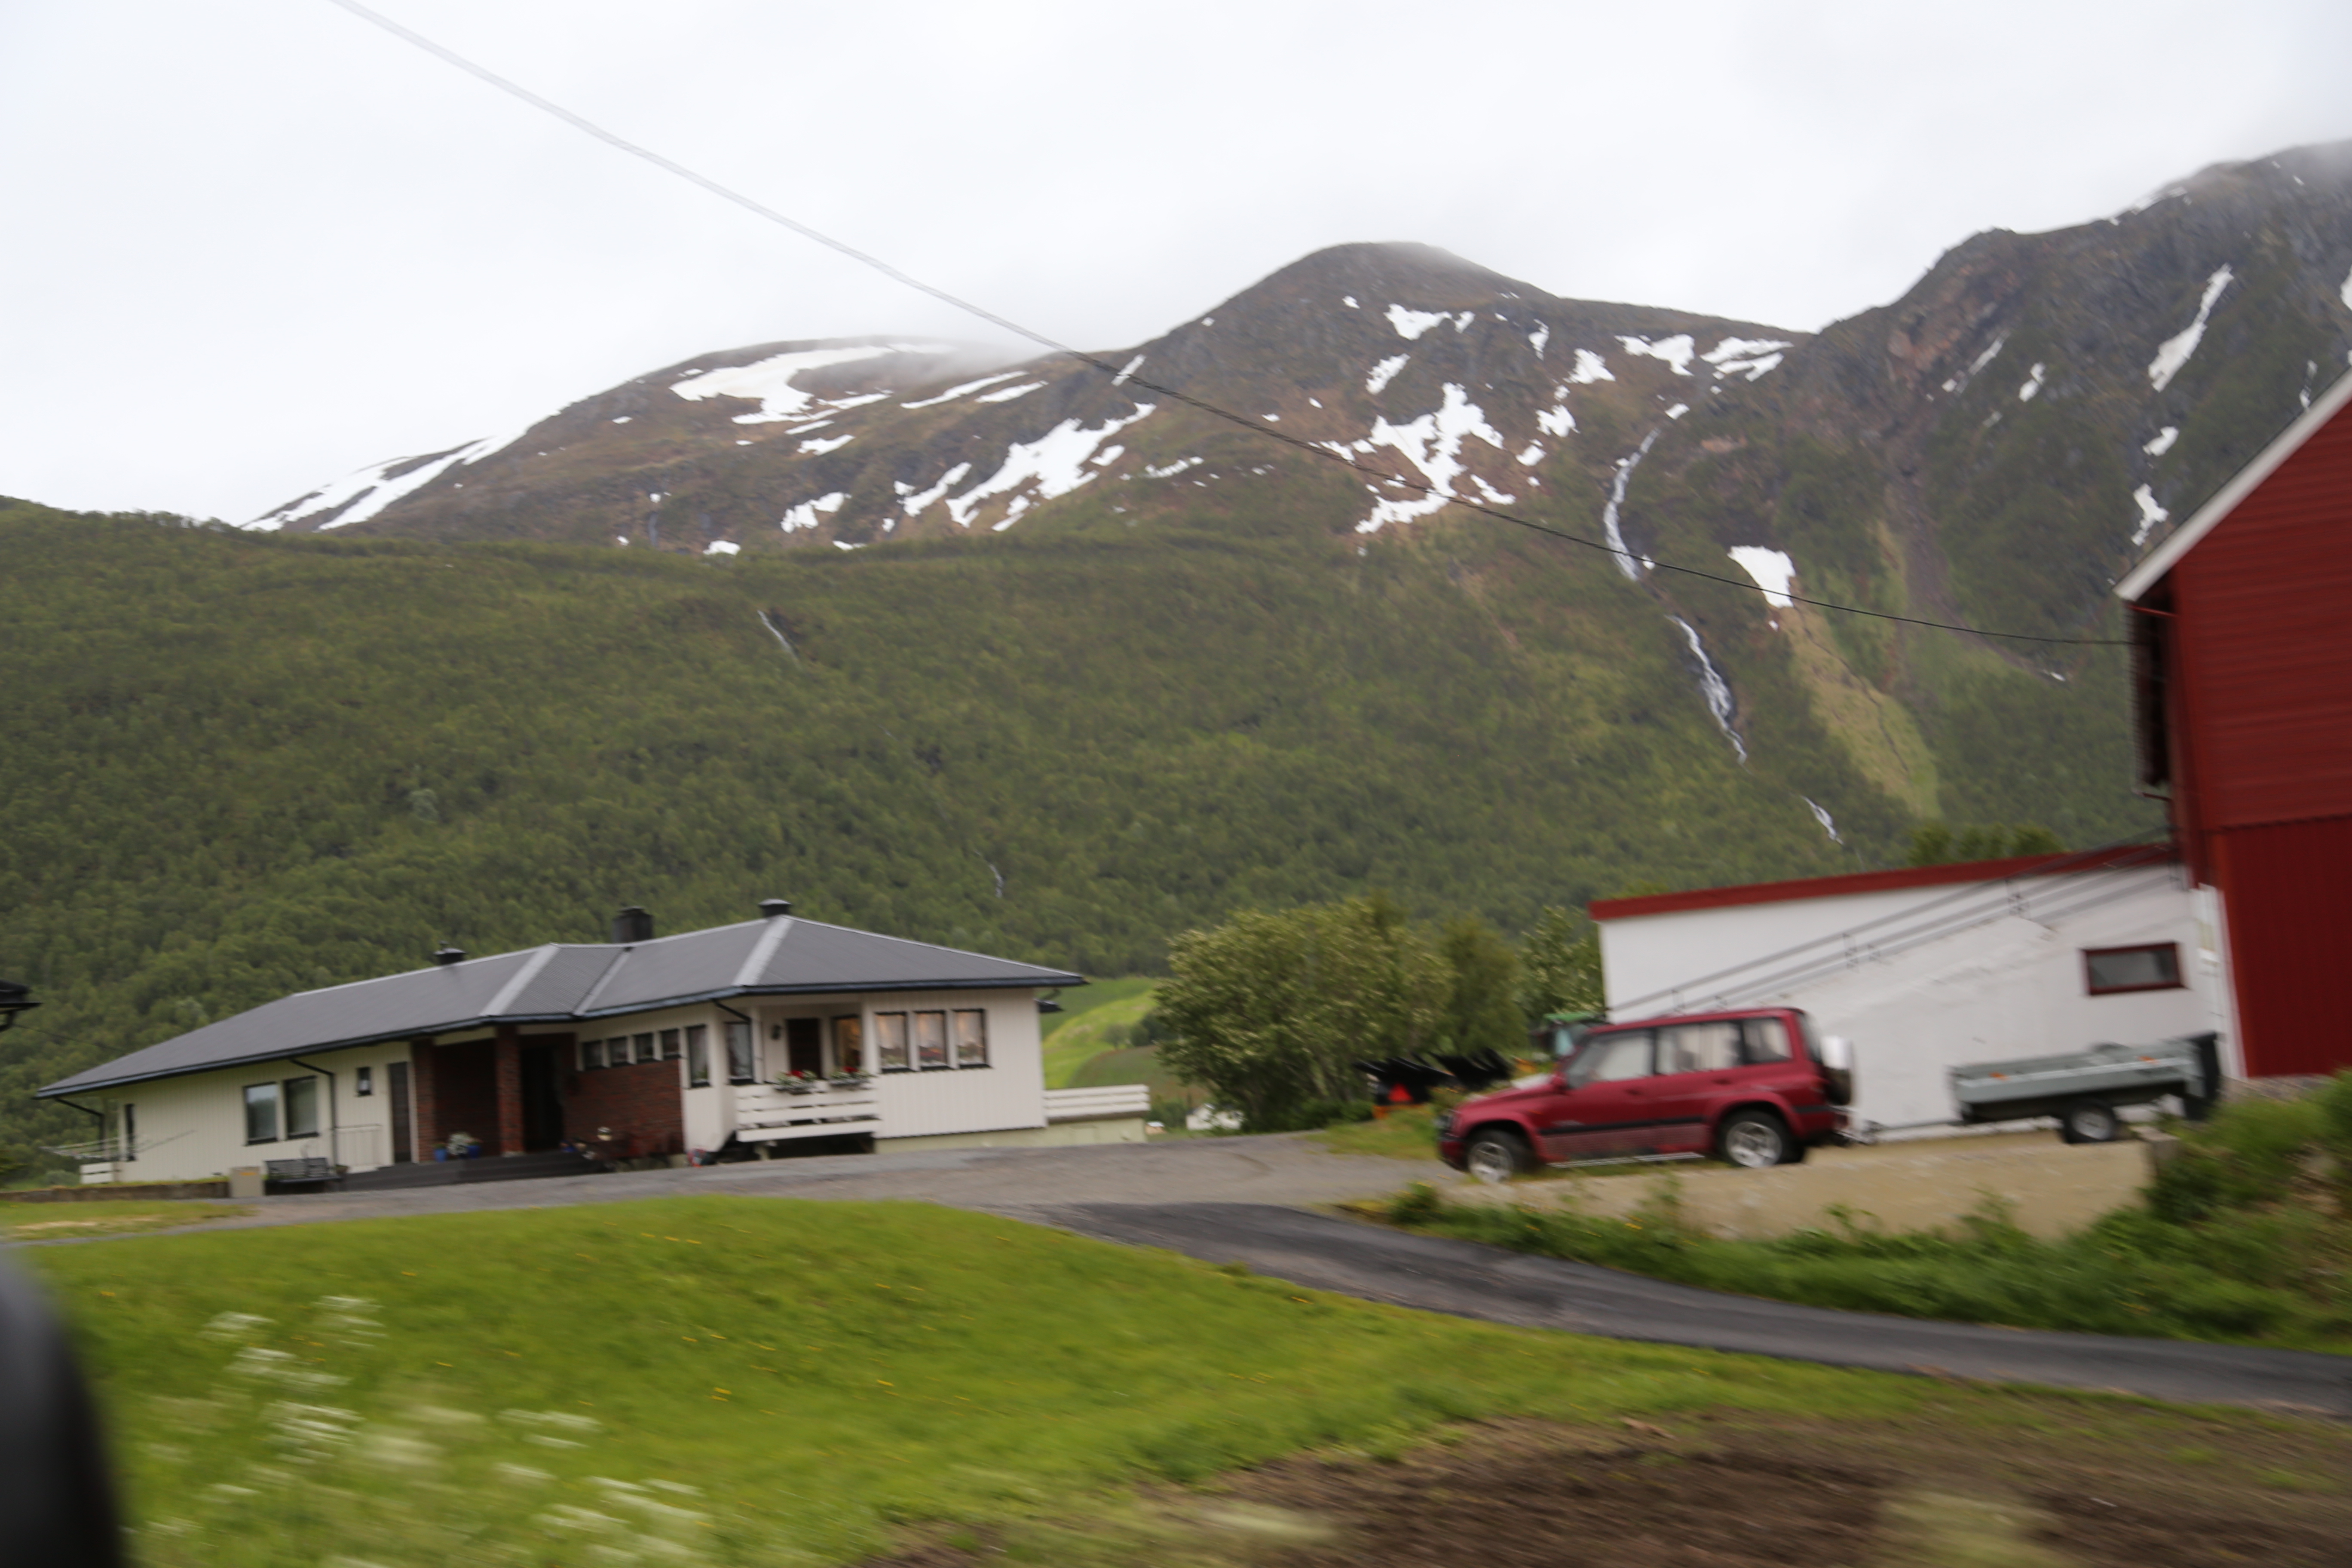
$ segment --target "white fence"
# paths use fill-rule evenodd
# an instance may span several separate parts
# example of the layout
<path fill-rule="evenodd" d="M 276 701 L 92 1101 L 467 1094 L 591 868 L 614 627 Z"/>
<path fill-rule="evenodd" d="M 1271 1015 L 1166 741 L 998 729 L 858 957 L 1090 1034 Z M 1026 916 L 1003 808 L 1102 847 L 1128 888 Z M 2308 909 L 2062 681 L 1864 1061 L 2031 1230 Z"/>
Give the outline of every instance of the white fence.
<path fill-rule="evenodd" d="M 1136 1084 L 1045 1090 L 1045 1096 L 1046 1119 L 1049 1123 L 1147 1117 L 1150 1110 L 1150 1089 L 1147 1085 Z"/>
<path fill-rule="evenodd" d="M 870 1082 L 851 1088 L 821 1082 L 796 1093 L 770 1085 L 746 1085 L 736 1088 L 736 1138 L 744 1142 L 756 1142 L 876 1131 L 880 1117 L 878 1096 Z"/>
<path fill-rule="evenodd" d="M 382 1123 L 339 1127 L 333 1133 L 334 1152 L 332 1158 L 337 1164 L 355 1170 L 370 1169 L 390 1163 L 391 1157 L 386 1129 Z"/>

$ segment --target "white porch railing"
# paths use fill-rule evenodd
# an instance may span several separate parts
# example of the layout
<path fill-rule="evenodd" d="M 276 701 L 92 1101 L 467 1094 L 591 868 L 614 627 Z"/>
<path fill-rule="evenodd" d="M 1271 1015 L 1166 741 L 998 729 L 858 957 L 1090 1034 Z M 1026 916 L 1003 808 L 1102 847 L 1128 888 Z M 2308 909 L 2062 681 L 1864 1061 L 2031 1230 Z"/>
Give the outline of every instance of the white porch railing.
<path fill-rule="evenodd" d="M 1150 1089 L 1144 1084 L 1048 1089 L 1045 1094 L 1046 1120 L 1048 1123 L 1117 1119 L 1149 1116 L 1150 1109 Z"/>
<path fill-rule="evenodd" d="M 332 1134 L 334 1163 L 354 1169 L 373 1168 L 390 1163 L 389 1142 L 386 1128 L 382 1123 L 339 1127 Z"/>
<path fill-rule="evenodd" d="M 756 1142 L 873 1131 L 880 1119 L 879 1097 L 870 1082 L 852 1088 L 820 1082 L 801 1092 L 788 1091 L 768 1084 L 736 1086 L 736 1137 L 740 1142 Z"/>

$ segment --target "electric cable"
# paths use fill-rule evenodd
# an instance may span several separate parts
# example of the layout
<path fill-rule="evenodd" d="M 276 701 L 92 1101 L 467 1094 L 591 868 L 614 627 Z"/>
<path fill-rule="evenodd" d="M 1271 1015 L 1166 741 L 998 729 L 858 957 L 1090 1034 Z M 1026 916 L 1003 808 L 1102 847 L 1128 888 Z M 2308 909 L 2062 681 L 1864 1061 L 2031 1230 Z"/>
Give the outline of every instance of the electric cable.
<path fill-rule="evenodd" d="M 1650 558 L 1632 550 L 1559 529 L 1363 463 L 1346 453 L 1268 426 L 1262 421 L 1172 387 L 1123 372 L 1106 361 L 940 288 L 597 124 L 354 0 L 329 2 L 425 52 L 606 144 L 970 315 L 1112 377 L 1114 385 L 1130 385 L 1163 396 L 1214 418 L 1384 483 L 1412 490 L 1494 521 L 1601 552 L 1652 572 L 1675 574 L 1832 612 L 1987 638 L 2069 647 L 2126 647 L 2128 639 L 2069 637 L 1994 631 L 1817 599 L 1716 573 Z"/>

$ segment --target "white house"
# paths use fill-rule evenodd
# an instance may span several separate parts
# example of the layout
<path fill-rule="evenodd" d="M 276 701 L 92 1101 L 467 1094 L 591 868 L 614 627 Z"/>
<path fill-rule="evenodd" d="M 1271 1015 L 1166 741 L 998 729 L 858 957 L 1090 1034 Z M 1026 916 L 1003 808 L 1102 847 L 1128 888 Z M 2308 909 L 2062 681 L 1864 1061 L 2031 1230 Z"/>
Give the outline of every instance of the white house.
<path fill-rule="evenodd" d="M 579 1168 L 566 1150 L 610 1160 L 758 1155 L 821 1139 L 825 1148 L 1140 1141 L 1149 1103 L 1142 1088 L 1047 1092 L 1043 1084 L 1039 992 L 1085 983 L 1073 973 L 793 918 L 785 901 L 767 900 L 758 920 L 658 939 L 643 910 L 622 910 L 611 943 L 550 945 L 475 960 L 446 949 L 429 968 L 289 996 L 46 1086 L 39 1095 L 93 1113 L 104 1131 L 85 1154 L 84 1181 L 188 1181 L 273 1163 L 279 1177 L 341 1172 L 358 1187 Z M 478 1144 L 479 1158 L 446 1160 L 452 1142 Z M 520 1166 L 495 1157 L 545 1156 Z"/>
<path fill-rule="evenodd" d="M 2218 1031 L 2227 1075 L 2241 1078 L 2216 907 L 2208 890 L 2191 890 L 2169 846 L 2021 858 L 1595 901 L 1610 1012 L 1617 1019 L 1778 1004 L 1807 1009 L 1821 1033 L 1851 1038 L 1857 1057 L 1856 1119 L 1892 1127 L 1947 1121 L 1955 1114 L 1945 1074 L 1954 1065 Z"/>

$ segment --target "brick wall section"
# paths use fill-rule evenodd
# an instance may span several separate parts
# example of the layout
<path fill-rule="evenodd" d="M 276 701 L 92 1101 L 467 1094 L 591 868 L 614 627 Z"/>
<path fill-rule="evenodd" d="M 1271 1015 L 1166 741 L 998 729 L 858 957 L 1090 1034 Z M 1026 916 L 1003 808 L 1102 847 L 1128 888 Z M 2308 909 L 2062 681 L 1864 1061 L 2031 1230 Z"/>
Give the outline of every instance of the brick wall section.
<path fill-rule="evenodd" d="M 564 1125 L 568 1139 L 616 1159 L 677 1153 L 685 1151 L 679 1062 L 659 1061 L 571 1073 L 564 1089 Z M 599 1128 L 610 1131 L 609 1141 L 597 1138 Z"/>

